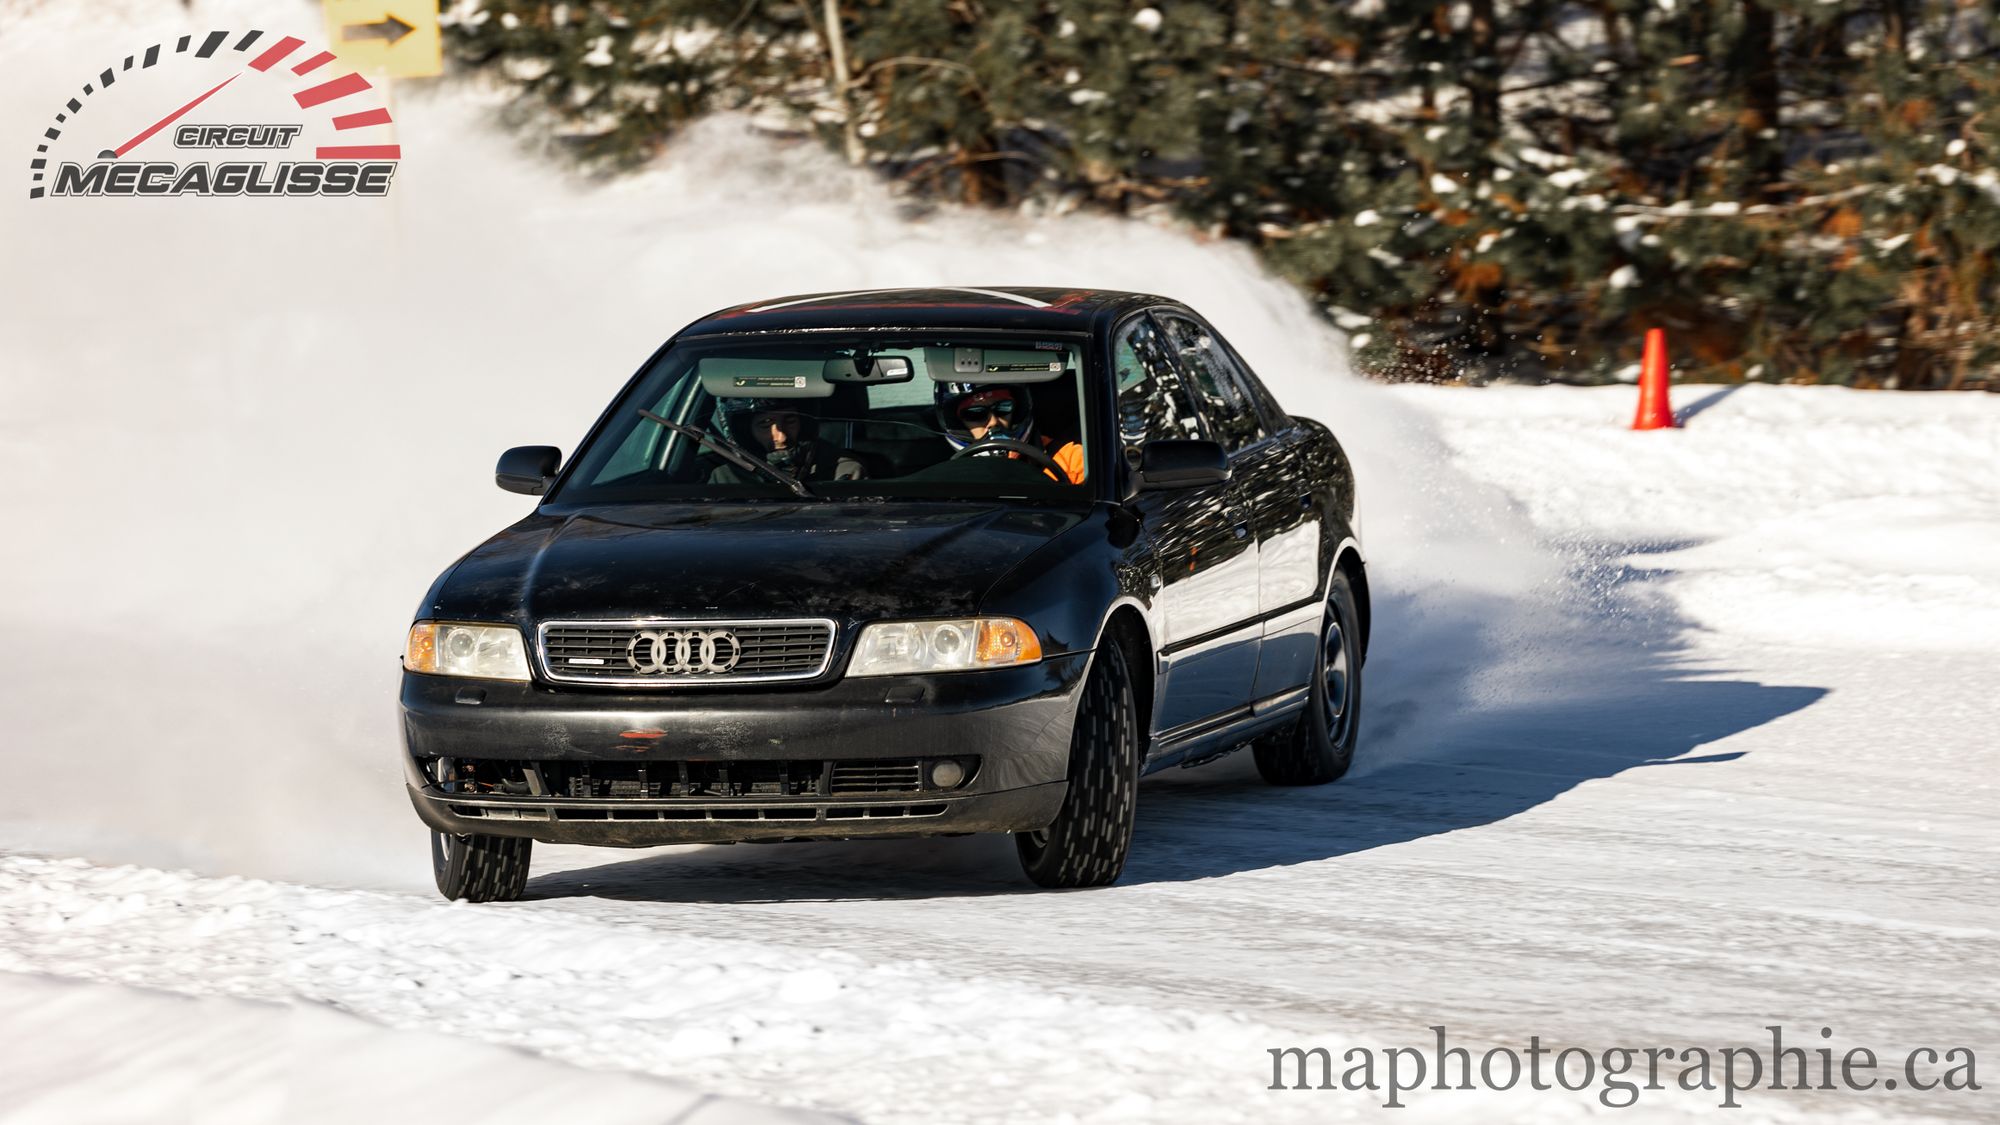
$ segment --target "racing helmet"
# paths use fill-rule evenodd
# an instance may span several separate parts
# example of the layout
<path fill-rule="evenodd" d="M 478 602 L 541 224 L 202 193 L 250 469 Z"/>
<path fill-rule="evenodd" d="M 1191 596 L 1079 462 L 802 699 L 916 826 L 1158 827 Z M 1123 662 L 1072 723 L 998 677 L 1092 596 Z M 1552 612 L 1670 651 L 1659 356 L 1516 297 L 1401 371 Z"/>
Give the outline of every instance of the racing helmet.
<path fill-rule="evenodd" d="M 738 445 L 761 456 L 776 467 L 785 468 L 816 435 L 817 427 L 814 416 L 801 409 L 797 400 L 739 397 L 717 397 L 717 420 L 724 436 Z M 782 414 L 794 415 L 798 420 L 797 429 L 791 445 L 785 449 L 767 449 L 759 434 L 757 419 Z"/>
<path fill-rule="evenodd" d="M 1033 425 L 1032 400 L 1027 386 L 1012 384 L 951 382 L 939 384 L 936 396 L 938 424 L 954 449 L 963 449 L 975 440 L 971 432 L 971 424 L 990 413 L 1006 418 L 1007 428 L 1004 437 L 1021 441 L 1029 440 Z"/>

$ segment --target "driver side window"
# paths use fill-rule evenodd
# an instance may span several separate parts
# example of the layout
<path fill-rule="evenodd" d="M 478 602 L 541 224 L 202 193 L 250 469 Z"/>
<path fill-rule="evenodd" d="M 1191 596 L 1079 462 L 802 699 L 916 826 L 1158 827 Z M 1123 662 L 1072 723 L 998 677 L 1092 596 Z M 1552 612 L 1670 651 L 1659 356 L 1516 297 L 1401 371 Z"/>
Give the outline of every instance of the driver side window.
<path fill-rule="evenodd" d="M 1233 377 L 1224 353 L 1204 327 L 1184 317 L 1168 313 L 1161 318 L 1184 370 L 1194 382 L 1197 395 L 1218 440 L 1232 453 L 1267 436 L 1256 407 Z"/>
<path fill-rule="evenodd" d="M 1201 421 L 1173 363 L 1166 341 L 1150 317 L 1142 316 L 1131 322 L 1118 336 L 1113 351 L 1114 372 L 1118 389 L 1117 414 L 1121 441 L 1128 463 L 1137 465 L 1142 445 L 1148 440 L 1168 438 L 1181 439 L 1205 437 Z"/>

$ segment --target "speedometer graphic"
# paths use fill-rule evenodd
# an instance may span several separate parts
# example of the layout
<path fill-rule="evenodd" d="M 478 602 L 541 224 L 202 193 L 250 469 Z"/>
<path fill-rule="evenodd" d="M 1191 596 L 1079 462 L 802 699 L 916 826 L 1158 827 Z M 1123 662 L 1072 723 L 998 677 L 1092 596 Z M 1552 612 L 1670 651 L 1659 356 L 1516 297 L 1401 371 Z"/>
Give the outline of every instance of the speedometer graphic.
<path fill-rule="evenodd" d="M 147 47 L 104 68 L 63 102 L 38 141 L 30 165 L 30 198 L 186 196 L 385 196 L 402 154 L 382 93 L 367 78 L 340 64 L 336 56 L 297 37 L 251 30 L 192 34 Z"/>

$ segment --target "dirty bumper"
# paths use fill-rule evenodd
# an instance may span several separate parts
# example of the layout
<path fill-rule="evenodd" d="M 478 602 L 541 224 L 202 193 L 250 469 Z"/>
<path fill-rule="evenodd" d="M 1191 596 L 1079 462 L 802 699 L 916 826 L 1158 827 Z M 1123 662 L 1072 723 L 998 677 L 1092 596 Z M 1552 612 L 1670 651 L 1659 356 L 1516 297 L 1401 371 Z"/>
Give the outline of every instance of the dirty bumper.
<path fill-rule="evenodd" d="M 545 686 L 405 674 L 402 695 L 409 795 L 421 819 L 438 831 L 612 846 L 1034 830 L 1053 821 L 1065 794 L 1070 733 L 1089 653 L 1074 653 L 1019 669 L 922 677 L 855 679 L 787 692 L 560 692 Z"/>

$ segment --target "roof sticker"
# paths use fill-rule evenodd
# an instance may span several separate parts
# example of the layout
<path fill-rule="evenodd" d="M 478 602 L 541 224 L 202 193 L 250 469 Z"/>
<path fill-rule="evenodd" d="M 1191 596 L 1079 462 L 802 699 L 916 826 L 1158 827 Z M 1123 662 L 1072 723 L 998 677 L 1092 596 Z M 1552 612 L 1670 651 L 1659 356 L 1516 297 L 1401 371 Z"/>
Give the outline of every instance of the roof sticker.
<path fill-rule="evenodd" d="M 1050 307 L 1050 303 L 1019 295 L 999 291 L 967 287 L 942 287 L 952 291 L 973 293 L 1015 302 L 1029 307 L 1040 308 Z"/>
<path fill-rule="evenodd" d="M 872 290 L 820 295 L 759 306 L 744 311 L 755 313 L 804 304 L 864 295 L 884 290 Z"/>
<path fill-rule="evenodd" d="M 743 311 L 755 313 L 806 304 L 885 293 L 910 292 L 910 287 L 895 289 L 884 289 L 826 294 L 758 306 Z M 947 287 L 936 287 L 945 291 L 976 294 L 1007 301 L 1034 308 L 1047 308 L 1052 306 L 1047 302 L 1001 291 L 967 287 Z"/>

